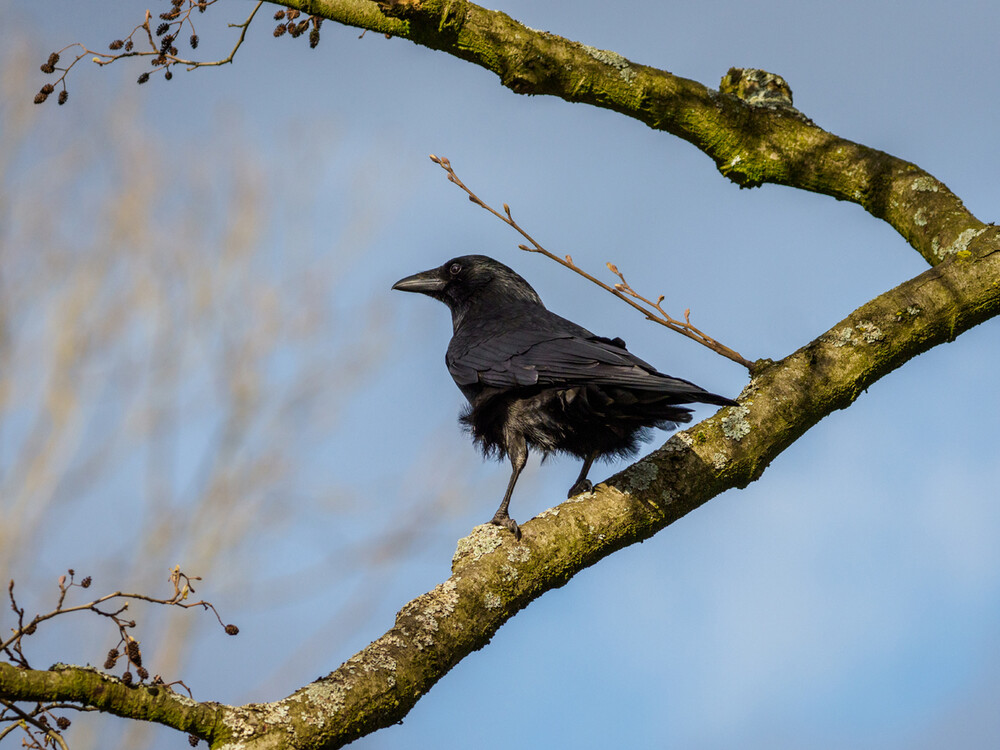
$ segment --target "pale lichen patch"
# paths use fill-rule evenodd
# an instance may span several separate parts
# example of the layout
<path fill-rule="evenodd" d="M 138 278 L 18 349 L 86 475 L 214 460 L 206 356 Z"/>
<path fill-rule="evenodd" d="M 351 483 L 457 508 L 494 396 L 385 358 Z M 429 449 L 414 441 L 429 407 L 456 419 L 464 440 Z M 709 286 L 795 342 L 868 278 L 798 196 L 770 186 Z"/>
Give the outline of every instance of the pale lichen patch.
<path fill-rule="evenodd" d="M 484 606 L 488 609 L 495 609 L 502 606 L 502 600 L 500 596 L 493 592 L 487 592 L 484 596 Z"/>
<path fill-rule="evenodd" d="M 835 333 L 833 339 L 832 343 L 834 347 L 853 346 L 857 346 L 863 343 L 871 345 L 884 340 L 885 335 L 881 329 L 877 325 L 870 321 L 861 321 L 854 327 L 848 326 Z"/>
<path fill-rule="evenodd" d="M 911 190 L 922 192 L 938 192 L 939 188 L 937 182 L 931 177 L 924 175 L 914 179 L 911 184 Z"/>
<path fill-rule="evenodd" d="M 323 679 L 302 688 L 289 698 L 278 702 L 261 704 L 253 703 L 242 706 L 228 707 L 221 713 L 221 721 L 228 731 L 225 741 L 216 746 L 222 749 L 233 750 L 244 747 L 261 733 L 262 729 L 284 731 L 290 739 L 295 733 L 294 722 L 298 720 L 309 726 L 320 727 L 325 724 L 329 717 L 343 708 L 346 689 L 339 681 Z M 283 746 L 286 741 L 272 734 L 268 734 L 274 741 L 274 746 Z M 293 707 L 298 704 L 303 707 L 293 713 Z"/>
<path fill-rule="evenodd" d="M 857 327 L 860 332 L 861 337 L 867 344 L 873 344 L 883 340 L 885 336 L 881 329 L 871 322 L 866 321 L 859 323 Z"/>
<path fill-rule="evenodd" d="M 736 400 L 746 400 L 756 394 L 760 386 L 758 378 L 751 378 L 749 382 L 743 388 Z M 752 404 L 752 399 L 748 403 Z"/>
<path fill-rule="evenodd" d="M 581 45 L 582 50 L 595 59 L 618 70 L 620 78 L 627 82 L 631 82 L 636 76 L 635 72 L 632 68 L 630 62 L 623 56 L 615 51 L 603 50 L 587 45 Z"/>
<path fill-rule="evenodd" d="M 232 737 L 237 738 L 247 738 L 252 736 L 258 729 L 256 722 L 251 719 L 253 704 L 246 706 L 233 707 L 232 710 L 225 712 L 222 717 L 222 722 Z M 311 686 L 309 686 L 299 693 L 305 693 Z M 340 707 L 342 707 L 342 701 Z"/>
<path fill-rule="evenodd" d="M 749 413 L 749 409 L 745 406 L 741 405 L 740 406 L 732 407 L 722 419 L 722 431 L 725 437 L 738 442 L 751 431 L 751 426 L 746 418 Z"/>
<path fill-rule="evenodd" d="M 729 457 L 725 453 L 717 452 L 712 457 L 713 465 L 716 471 L 720 471 L 726 467 L 724 466 L 728 463 Z"/>
<path fill-rule="evenodd" d="M 338 680 L 332 679 L 313 682 L 295 693 L 293 698 L 308 704 L 309 708 L 301 713 L 300 717 L 305 723 L 315 726 L 321 726 L 327 717 L 337 713 L 343 708 L 349 687 Z"/>
<path fill-rule="evenodd" d="M 469 535 L 458 540 L 455 552 L 452 559 L 453 568 L 460 561 L 466 559 L 474 562 L 497 549 L 503 542 L 505 531 L 498 526 L 491 524 L 483 524 L 475 527 Z"/>
<path fill-rule="evenodd" d="M 916 225 L 921 227 L 926 226 L 927 222 L 926 208 L 920 207 L 914 215 L 914 222 Z"/>
<path fill-rule="evenodd" d="M 953 242 L 948 245 L 942 247 L 937 237 L 932 240 L 932 250 L 936 258 L 943 259 L 949 255 L 961 254 L 968 251 L 969 244 L 977 237 L 981 234 L 986 231 L 985 227 L 979 230 L 971 229 L 967 229 L 960 233 Z"/>
<path fill-rule="evenodd" d="M 407 632 L 405 625 L 401 628 L 418 650 L 428 647 L 434 643 L 435 635 L 440 628 L 440 621 L 448 617 L 453 613 L 458 600 L 457 581 L 453 578 L 437 586 L 430 592 L 408 603 L 400 612 L 397 618 L 397 623 L 410 619 L 416 623 L 418 631 L 414 633 Z"/>
<path fill-rule="evenodd" d="M 270 719 L 269 723 L 276 721 L 280 723 L 286 723 L 290 717 L 290 713 L 286 702 L 277 702 L 269 704 L 261 704 L 264 708 L 264 712 Z"/>
<path fill-rule="evenodd" d="M 653 463 L 649 461 L 640 461 L 631 468 L 627 475 L 627 484 L 630 492 L 641 492 L 647 490 L 649 487 L 657 478 L 659 471 L 658 467 Z"/>
<path fill-rule="evenodd" d="M 513 546 L 508 550 L 507 557 L 511 563 L 520 563 L 527 562 L 531 557 L 530 549 L 526 546 L 521 544 Z"/>
<path fill-rule="evenodd" d="M 389 687 L 393 687 L 396 683 L 397 661 L 391 654 L 389 646 L 398 646 L 400 639 L 394 635 L 388 634 L 373 643 L 367 648 L 347 661 L 343 666 L 353 673 L 359 668 L 366 673 L 379 673 L 383 674 Z"/>
<path fill-rule="evenodd" d="M 660 454 L 683 453 L 689 450 L 694 444 L 694 438 L 690 436 L 687 432 L 677 432 L 656 452 Z"/>
<path fill-rule="evenodd" d="M 854 329 L 851 327 L 845 327 L 836 334 L 833 342 L 833 346 L 838 347 L 842 347 L 846 345 L 853 345 L 857 342 L 854 338 Z"/>

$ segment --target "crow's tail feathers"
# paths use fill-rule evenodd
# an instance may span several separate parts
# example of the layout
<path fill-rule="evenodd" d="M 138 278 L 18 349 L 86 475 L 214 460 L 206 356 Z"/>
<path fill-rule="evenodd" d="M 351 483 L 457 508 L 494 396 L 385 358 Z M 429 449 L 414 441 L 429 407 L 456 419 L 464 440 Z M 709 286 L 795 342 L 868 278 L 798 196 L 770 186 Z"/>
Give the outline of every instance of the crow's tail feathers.
<path fill-rule="evenodd" d="M 657 398 L 662 399 L 664 403 L 673 404 L 703 403 L 721 406 L 732 406 L 737 405 L 736 401 L 724 396 L 709 392 L 691 382 L 668 376 L 660 375 L 655 387 L 648 390 L 650 394 L 657 394 Z"/>
<path fill-rule="evenodd" d="M 721 406 L 734 406 L 738 405 L 738 402 L 727 397 L 705 391 L 697 394 L 697 397 L 691 400 L 694 402 L 711 404 Z"/>

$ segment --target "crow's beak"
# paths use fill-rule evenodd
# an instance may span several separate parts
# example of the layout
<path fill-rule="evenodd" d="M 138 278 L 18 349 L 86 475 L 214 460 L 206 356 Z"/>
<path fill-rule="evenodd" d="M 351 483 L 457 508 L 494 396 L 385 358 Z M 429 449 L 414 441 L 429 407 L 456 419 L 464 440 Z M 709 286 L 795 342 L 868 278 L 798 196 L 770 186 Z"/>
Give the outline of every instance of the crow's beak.
<path fill-rule="evenodd" d="M 433 269 L 406 277 L 393 284 L 392 289 L 397 290 L 422 293 L 434 296 L 438 294 L 443 290 L 447 283 L 446 281 L 440 278 L 438 269 Z"/>

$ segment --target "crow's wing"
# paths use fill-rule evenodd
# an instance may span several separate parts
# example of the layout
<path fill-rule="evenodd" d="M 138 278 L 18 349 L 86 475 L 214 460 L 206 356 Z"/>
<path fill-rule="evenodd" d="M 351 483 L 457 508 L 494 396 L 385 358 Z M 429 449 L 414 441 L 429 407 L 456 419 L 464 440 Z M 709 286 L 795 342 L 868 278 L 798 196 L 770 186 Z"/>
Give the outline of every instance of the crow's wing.
<path fill-rule="evenodd" d="M 697 396 L 708 392 L 691 383 L 659 373 L 654 367 L 630 353 L 616 340 L 567 332 L 537 331 L 522 328 L 484 337 L 454 350 L 449 349 L 447 360 L 449 371 L 459 386 L 479 385 L 497 388 L 509 388 L 539 385 L 578 385 L 587 383 L 683 395 Z"/>

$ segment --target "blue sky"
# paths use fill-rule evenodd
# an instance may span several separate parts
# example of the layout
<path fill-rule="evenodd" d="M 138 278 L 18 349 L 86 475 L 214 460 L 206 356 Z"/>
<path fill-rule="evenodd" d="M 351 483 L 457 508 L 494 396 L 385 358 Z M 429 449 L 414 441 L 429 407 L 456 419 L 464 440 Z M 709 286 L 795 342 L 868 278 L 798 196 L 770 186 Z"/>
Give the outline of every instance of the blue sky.
<path fill-rule="evenodd" d="M 241 637 L 223 641 L 206 629 L 184 677 L 200 699 L 269 701 L 330 670 L 387 629 L 401 604 L 446 578 L 455 540 L 492 515 L 507 481 L 507 466 L 482 462 L 454 421 L 462 399 L 442 364 L 451 321 L 442 305 L 388 290 L 396 279 L 472 251 L 493 255 L 525 275 L 552 309 L 603 335 L 622 336 L 643 359 L 716 392 L 736 395 L 747 381 L 744 369 L 654 325 L 546 259 L 517 251 L 518 236 L 464 199 L 426 155 L 447 155 L 465 182 L 492 204 L 509 203 L 516 219 L 543 244 L 597 273 L 611 260 L 637 285 L 744 355 L 779 359 L 834 325 L 859 305 L 927 267 L 897 234 L 853 205 L 779 186 L 742 191 L 718 175 L 709 159 L 689 145 L 618 115 L 553 99 L 515 96 L 484 71 L 435 51 L 326 23 L 316 51 L 300 40 L 272 39 L 267 13 L 254 25 L 234 65 L 135 84 L 140 65 L 73 71 L 68 105 L 38 107 L 19 169 L 30 173 L 50 144 L 71 132 L 105 149 L 110 118 L 136 117 L 168 152 L 179 172 L 197 170 L 203 153 L 239 141 L 231 157 L 262 165 L 274 202 L 260 274 L 278 274 L 295 258 L 337 292 L 329 298 L 348 342 L 364 318 L 376 317 L 393 358 L 360 375 L 328 428 L 303 415 L 303 432 L 319 437 L 301 448 L 299 481 L 323 490 L 282 506 L 280 527 L 262 519 L 253 539 L 256 576 L 281 583 L 284 600 L 264 583 L 236 592 L 215 591 L 210 570 L 204 593 L 240 614 Z M 359 741 L 358 747 L 524 747 L 873 748 L 997 747 L 1000 739 L 1000 526 L 996 375 L 1000 365 L 996 320 L 916 359 L 875 385 L 850 408 L 824 420 L 776 460 L 760 480 L 743 491 L 726 493 L 642 545 L 622 551 L 532 605 L 444 678 L 399 725 Z M 1000 200 L 996 50 L 1000 11 L 987 2 L 741 3 L 504 3 L 499 7 L 520 21 L 714 86 L 730 67 L 760 67 L 786 77 L 800 110 L 834 133 L 915 162 L 945 182 L 982 221 L 995 221 Z M 36 69 L 50 51 L 77 39 L 98 46 L 122 34 L 147 6 L 131 2 L 38 4 L 7 0 L 0 43 L 10 43 L 14 23 Z M 452 481 L 466 494 L 418 522 L 419 536 L 366 577 L 351 573 L 366 560 L 354 547 Z M 51 569 L 98 565 L 108 550 L 86 520 L 129 502 L 128 487 L 113 484 L 81 512 L 77 533 L 41 551 Z M 570 459 L 529 465 L 513 499 L 512 514 L 523 521 L 561 500 L 580 468 Z M 250 3 L 221 3 L 200 19 L 203 53 L 226 52 L 221 23 L 241 21 Z M 213 416 L 185 431 L 185 445 L 194 453 Z M 176 747 L 178 737 L 158 731 L 158 747 Z M 108 178 L 98 157 L 91 179 Z M 118 720 L 96 723 L 98 738 Z M 595 481 L 615 470 L 599 465 Z M 329 356 L 305 350 L 288 357 Z"/>

